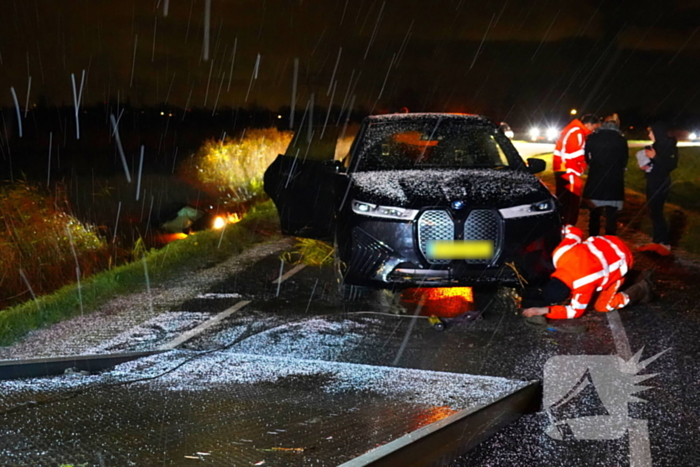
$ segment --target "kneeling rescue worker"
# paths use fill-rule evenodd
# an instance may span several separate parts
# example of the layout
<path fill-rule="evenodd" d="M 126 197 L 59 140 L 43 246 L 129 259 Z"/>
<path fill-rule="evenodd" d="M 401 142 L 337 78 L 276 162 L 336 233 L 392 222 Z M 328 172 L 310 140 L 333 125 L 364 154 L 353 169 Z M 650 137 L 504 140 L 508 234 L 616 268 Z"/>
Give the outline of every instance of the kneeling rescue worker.
<path fill-rule="evenodd" d="M 648 279 L 641 280 L 622 292 L 618 291 L 633 263 L 632 253 L 622 240 L 615 236 L 598 236 L 590 237 L 584 241 L 581 229 L 567 224 L 563 229 L 564 238 L 553 253 L 554 272 L 542 292 L 544 300 L 548 303 L 557 303 L 553 306 L 526 308 L 522 313 L 524 317 L 543 316 L 553 319 L 570 319 L 580 317 L 595 296 L 594 307 L 596 311 L 603 312 L 615 310 L 641 302 L 649 302 L 651 295 L 651 287 Z"/>

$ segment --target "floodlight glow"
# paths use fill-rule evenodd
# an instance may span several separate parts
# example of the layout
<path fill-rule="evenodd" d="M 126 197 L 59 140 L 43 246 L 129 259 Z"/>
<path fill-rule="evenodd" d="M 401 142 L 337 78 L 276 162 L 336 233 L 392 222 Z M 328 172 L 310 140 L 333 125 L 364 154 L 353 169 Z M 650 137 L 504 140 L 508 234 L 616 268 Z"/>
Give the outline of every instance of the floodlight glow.
<path fill-rule="evenodd" d="M 213 228 L 218 230 L 223 228 L 226 224 L 226 220 L 222 217 L 221 216 L 217 216 L 214 221 L 213 226 Z"/>
<path fill-rule="evenodd" d="M 534 126 L 531 130 L 530 128 L 529 134 L 532 140 L 534 140 L 538 138 L 540 134 L 540 132 L 539 128 L 535 127 Z"/>
<path fill-rule="evenodd" d="M 552 128 L 548 128 L 546 132 L 546 136 L 548 140 L 554 140 L 558 137 L 559 133 L 559 131 L 557 128 L 551 127 Z"/>

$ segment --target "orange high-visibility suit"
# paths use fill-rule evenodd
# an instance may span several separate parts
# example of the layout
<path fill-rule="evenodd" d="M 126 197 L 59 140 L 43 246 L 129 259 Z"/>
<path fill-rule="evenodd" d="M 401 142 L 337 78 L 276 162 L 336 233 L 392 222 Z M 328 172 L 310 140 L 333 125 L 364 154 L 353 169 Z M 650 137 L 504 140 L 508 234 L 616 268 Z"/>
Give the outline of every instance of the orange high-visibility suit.
<path fill-rule="evenodd" d="M 586 309 L 592 298 L 597 294 L 594 306 L 596 311 L 604 312 L 622 308 L 630 302 L 628 295 L 618 291 L 624 280 L 624 277 L 633 264 L 633 255 L 622 240 L 615 236 L 602 236 L 590 237 L 584 241 L 581 229 L 568 225 L 564 227 L 564 238 L 558 247 L 553 251 L 553 260 L 556 270 L 551 276 L 560 280 L 571 289 L 571 299 L 568 305 L 558 305 L 549 307 L 549 312 L 545 317 L 556 319 L 570 319 L 580 317 Z"/>
<path fill-rule="evenodd" d="M 553 170 L 555 174 L 560 173 L 560 175 L 567 183 L 566 189 L 580 197 L 583 192 L 583 184 L 581 178 L 586 169 L 585 150 L 584 151 L 586 137 L 591 133 L 589 129 L 585 127 L 579 119 L 575 119 L 562 130 L 559 138 L 556 143 L 553 158 Z"/>

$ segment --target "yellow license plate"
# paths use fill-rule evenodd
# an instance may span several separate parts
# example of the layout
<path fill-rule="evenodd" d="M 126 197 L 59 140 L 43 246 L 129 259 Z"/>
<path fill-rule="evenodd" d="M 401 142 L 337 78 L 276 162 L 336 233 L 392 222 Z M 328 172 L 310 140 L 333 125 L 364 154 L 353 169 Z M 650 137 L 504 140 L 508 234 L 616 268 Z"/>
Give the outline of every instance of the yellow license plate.
<path fill-rule="evenodd" d="M 427 245 L 427 258 L 432 259 L 449 260 L 474 259 L 479 260 L 492 259 L 494 255 L 494 242 L 491 240 L 478 240 L 448 241 L 437 240 L 435 241 L 429 241 Z"/>

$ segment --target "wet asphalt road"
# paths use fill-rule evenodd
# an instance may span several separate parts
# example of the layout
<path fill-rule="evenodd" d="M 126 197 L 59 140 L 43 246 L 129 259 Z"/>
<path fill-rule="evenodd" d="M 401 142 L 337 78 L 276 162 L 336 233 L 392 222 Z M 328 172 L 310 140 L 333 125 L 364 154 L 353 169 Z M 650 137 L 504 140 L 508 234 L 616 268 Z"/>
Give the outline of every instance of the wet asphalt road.
<path fill-rule="evenodd" d="M 355 302 L 340 301 L 331 269 L 306 267 L 279 285 L 272 283 L 280 274 L 279 254 L 267 257 L 210 288 L 209 292 L 183 303 L 160 323 L 145 327 L 103 348 L 109 352 L 143 350 L 160 346 L 182 332 L 173 318 L 182 319 L 186 329 L 247 299 L 250 303 L 211 329 L 182 345 L 182 350 L 210 351 L 230 346 L 230 352 L 273 357 L 277 356 L 500 377 L 519 380 L 542 380 L 546 362 L 554 356 L 615 355 L 621 350 L 620 338 L 627 341 L 628 352 L 642 351 L 642 360 L 667 351 L 640 373 L 658 375 L 643 384 L 654 387 L 642 393 L 646 403 L 629 403 L 630 417 L 647 422 L 648 436 L 634 436 L 635 448 L 630 449 L 631 438 L 627 434 L 604 440 L 578 440 L 568 435 L 558 441 L 547 436 L 548 416 L 542 412 L 519 419 L 453 463 L 454 467 L 471 466 L 619 466 L 635 465 L 686 466 L 700 465 L 700 448 L 696 443 L 700 424 L 698 344 L 700 340 L 700 289 L 696 286 L 697 267 L 680 265 L 677 260 L 637 255 L 637 268 L 654 270 L 658 296 L 652 304 L 635 306 L 619 313 L 624 332 L 611 330 L 609 314 L 588 312 L 574 324 L 585 324 L 585 333 L 566 333 L 568 322 L 555 331 L 528 328 L 519 314 L 510 290 L 475 290 L 473 303 L 427 300 L 419 311 L 425 314 L 470 310 L 481 312 L 478 319 L 453 322 L 444 332 L 437 332 L 425 318 L 410 319 L 419 306 L 414 296 L 405 293 L 406 314 L 399 316 L 387 312 L 386 296 L 375 293 Z M 608 415 L 594 395 L 583 390 L 576 404 L 559 418 Z M 160 326 L 167 321 L 172 329 Z M 460 310 L 448 308 L 456 303 Z M 294 267 L 285 265 L 285 273 Z"/>
<path fill-rule="evenodd" d="M 271 282 L 279 275 L 279 258 L 270 257 L 213 288 L 212 293 L 236 293 L 253 301 L 241 314 L 221 326 L 232 327 L 246 316 L 255 315 L 268 326 L 266 345 L 247 347 L 241 342 L 241 350 L 248 352 L 284 353 L 304 358 L 319 351 L 325 341 L 311 339 L 313 348 L 309 347 L 308 321 L 317 318 L 345 323 L 361 323 L 366 331 L 330 352 L 321 352 L 322 357 L 337 361 L 493 376 L 525 380 L 542 379 L 544 365 L 550 357 L 561 355 L 614 355 L 618 352 L 607 314 L 590 311 L 575 324 L 584 324 L 588 330 L 581 334 L 534 329 L 524 324 L 507 290 L 476 291 L 472 308 L 483 312 L 480 319 L 458 323 L 439 333 L 426 320 L 362 313 L 368 311 L 383 312 L 377 294 L 353 303 L 341 303 L 337 296 L 330 268 L 305 268 L 278 287 Z M 632 465 L 629 457 L 646 462 L 650 456 L 653 465 L 684 466 L 700 465 L 700 448 L 696 442 L 700 424 L 698 344 L 700 340 L 700 295 L 696 282 L 699 270 L 691 266 L 682 266 L 672 259 L 637 255 L 637 268 L 654 270 L 657 298 L 651 303 L 620 311 L 620 317 L 631 353 L 642 351 L 642 360 L 667 351 L 640 374 L 658 373 L 645 384 L 652 387 L 641 396 L 648 402 L 629 404 L 630 417 L 648 421 L 648 435 L 640 440 L 649 450 L 646 455 L 637 448 L 631 451 L 629 436 L 606 440 L 554 440 L 545 434 L 548 422 L 544 412 L 524 417 L 491 438 L 453 464 L 457 466 L 507 466 L 518 465 L 579 466 L 596 465 L 601 466 Z M 182 309 L 223 310 L 232 303 L 223 300 L 196 300 L 182 305 Z M 186 344 L 191 349 L 204 349 L 222 343 L 214 337 L 220 329 Z M 574 410 L 566 419 L 591 414 L 585 411 L 596 403 L 584 398 L 580 411 Z M 408 315 L 414 312 L 416 304 L 407 303 Z M 329 339 L 327 345 L 338 346 L 338 340 Z"/>
<path fill-rule="evenodd" d="M 653 462 L 640 465 L 679 466 L 700 466 L 700 449 L 696 441 L 699 430 L 698 384 L 700 380 L 700 368 L 698 364 L 698 345 L 700 334 L 697 299 L 697 290 L 693 284 L 695 276 L 688 270 L 653 261 L 642 261 L 651 267 L 658 267 L 657 283 L 663 295 L 650 305 L 641 305 L 619 312 L 632 352 L 643 350 L 642 358 L 648 358 L 662 351 L 668 351 L 640 374 L 658 373 L 645 384 L 652 387 L 640 395 L 648 403 L 633 403 L 629 405 L 630 417 L 648 421 L 648 436 L 649 456 L 641 456 Z M 486 465 L 490 466 L 523 465 L 572 465 L 621 466 L 632 465 L 629 435 L 616 440 L 574 440 L 556 441 L 543 434 L 548 425 L 547 415 L 540 413 L 524 417 L 482 444 L 455 464 L 461 466 Z M 585 336 L 575 345 L 561 346 L 543 356 L 543 360 L 553 355 L 600 355 L 615 353 L 604 336 L 611 333 L 605 320 L 588 312 L 586 319 L 594 333 L 602 337 L 598 342 Z M 548 352 L 539 342 L 532 342 L 534 352 Z M 589 415 L 583 411 L 573 414 L 572 418 Z M 552 340 L 561 342 L 557 337 L 551 336 Z"/>

